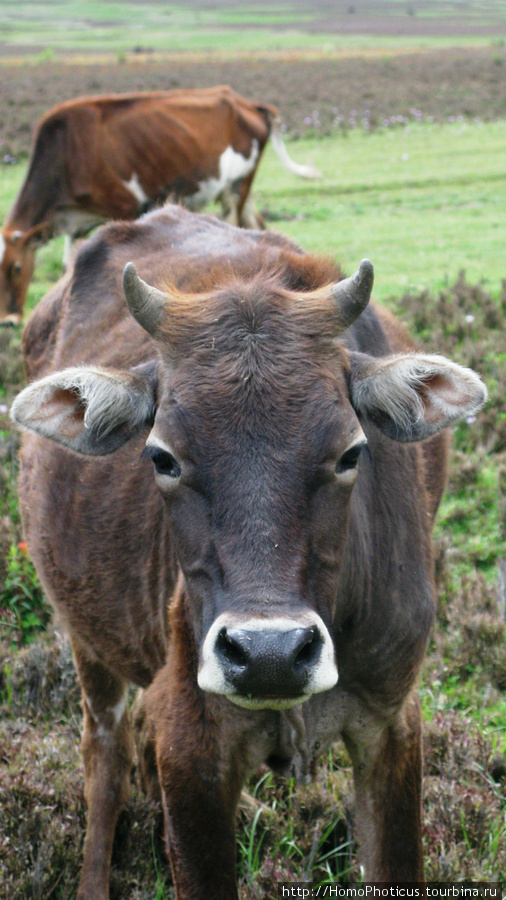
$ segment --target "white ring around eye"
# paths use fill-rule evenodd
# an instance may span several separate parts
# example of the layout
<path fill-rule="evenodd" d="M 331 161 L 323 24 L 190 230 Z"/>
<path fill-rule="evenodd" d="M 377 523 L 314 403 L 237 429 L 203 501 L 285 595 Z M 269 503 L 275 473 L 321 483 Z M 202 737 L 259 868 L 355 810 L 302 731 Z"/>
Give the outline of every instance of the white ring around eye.
<path fill-rule="evenodd" d="M 146 443 L 145 451 L 154 450 L 158 450 L 172 457 L 179 469 L 179 475 L 171 475 L 168 473 L 159 472 L 155 467 L 155 476 L 156 480 L 164 485 L 177 483 L 181 475 L 182 467 L 173 449 L 155 434 L 151 432 L 148 437 Z"/>
<path fill-rule="evenodd" d="M 360 455 L 360 453 L 358 454 L 356 464 L 346 467 L 339 471 L 339 466 L 344 457 L 356 448 L 364 448 L 367 444 L 367 439 L 362 430 L 360 432 L 341 455 L 340 459 L 337 464 L 335 473 L 336 477 L 341 483 L 349 485 L 354 483 L 358 475 L 358 470 Z"/>

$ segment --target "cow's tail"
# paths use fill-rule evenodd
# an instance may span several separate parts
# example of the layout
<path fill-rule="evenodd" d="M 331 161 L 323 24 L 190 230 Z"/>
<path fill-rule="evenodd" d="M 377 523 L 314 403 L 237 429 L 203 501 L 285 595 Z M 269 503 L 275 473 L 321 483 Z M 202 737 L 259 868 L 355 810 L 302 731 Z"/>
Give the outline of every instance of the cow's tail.
<path fill-rule="evenodd" d="M 273 147 L 281 162 L 288 170 L 297 175 L 304 178 L 314 179 L 318 179 L 322 177 L 320 172 L 316 168 L 311 165 L 301 165 L 292 160 L 287 151 L 279 130 L 276 120 L 272 122 L 270 135 Z"/>

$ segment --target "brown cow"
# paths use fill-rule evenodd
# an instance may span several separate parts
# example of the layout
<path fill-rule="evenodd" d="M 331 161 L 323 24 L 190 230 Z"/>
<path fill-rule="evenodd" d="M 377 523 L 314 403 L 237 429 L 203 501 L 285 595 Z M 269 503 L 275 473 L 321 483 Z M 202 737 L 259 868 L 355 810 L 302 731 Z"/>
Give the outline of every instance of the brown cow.
<path fill-rule="evenodd" d="M 79 98 L 59 105 L 45 115 L 37 126 L 27 175 L 0 235 L 0 323 L 20 323 L 29 283 L 33 274 L 36 247 L 62 232 L 71 238 L 82 236 L 106 219 L 132 219 L 169 197 L 196 211 L 215 199 L 221 201 L 225 218 L 233 224 L 256 228 L 264 225 L 249 199 L 249 192 L 266 142 L 271 135 L 274 149 L 286 167 L 304 177 L 319 177 L 314 167 L 297 165 L 290 159 L 275 125 L 276 108 L 267 104 L 255 104 L 237 95 L 227 86 L 198 90 L 182 90 Z M 69 245 L 66 241 L 65 263 L 69 261 Z"/>
<path fill-rule="evenodd" d="M 236 899 L 234 812 L 244 779 L 262 763 L 305 782 L 313 775 L 317 759 L 338 738 L 345 740 L 355 771 L 358 837 L 368 879 L 387 882 L 422 881 L 420 716 L 416 682 L 434 612 L 430 531 L 445 481 L 447 438 L 440 430 L 481 407 L 487 392 L 477 376 L 441 356 L 415 353 L 410 340 L 392 315 L 368 305 L 374 273 L 368 260 L 346 281 L 333 263 L 306 254 L 278 234 L 237 230 L 215 219 L 168 206 L 134 223 L 110 223 L 83 246 L 73 269 L 40 303 L 25 329 L 24 346 L 29 384 L 13 404 L 13 419 L 27 430 L 21 455 L 20 496 L 26 540 L 44 586 L 69 631 L 83 692 L 85 785 L 88 825 L 79 898 L 107 899 L 110 858 L 116 815 L 128 796 L 133 745 L 125 692 L 129 681 L 145 688 L 144 713 L 149 731 L 144 765 L 156 758 L 177 900 Z"/>

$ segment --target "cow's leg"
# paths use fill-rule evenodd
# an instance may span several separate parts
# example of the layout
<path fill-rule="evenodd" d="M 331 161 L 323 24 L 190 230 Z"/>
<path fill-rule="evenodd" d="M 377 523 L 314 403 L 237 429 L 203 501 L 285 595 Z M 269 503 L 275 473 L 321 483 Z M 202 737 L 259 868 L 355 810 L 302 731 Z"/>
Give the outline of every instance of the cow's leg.
<path fill-rule="evenodd" d="M 220 197 L 223 212 L 222 215 L 223 220 L 233 225 L 251 229 L 265 229 L 265 223 L 263 218 L 257 211 L 250 195 L 250 190 L 252 179 L 251 175 L 234 188 L 225 188 Z"/>
<path fill-rule="evenodd" d="M 239 226 L 239 204 L 240 200 L 238 192 L 228 187 L 222 191 L 219 199 L 222 207 L 222 220 L 234 226 Z"/>
<path fill-rule="evenodd" d="M 62 269 L 63 273 L 67 272 L 73 265 L 80 249 L 86 238 L 82 235 L 78 236 L 73 236 L 66 234 L 64 242 L 64 248 L 62 262 Z M 99 224 L 99 220 L 97 220 L 97 225 Z"/>
<path fill-rule="evenodd" d="M 184 609 L 181 603 L 174 603 L 171 612 L 171 641 L 165 667 L 159 671 L 153 683 L 146 692 L 144 702 L 147 716 L 154 735 L 167 842 L 177 900 L 237 900 L 235 846 L 235 812 L 243 781 L 250 763 L 244 745 L 238 750 L 239 736 L 222 715 L 222 705 L 228 703 L 204 694 L 197 685 L 196 663 L 198 658 L 191 630 L 186 626 Z"/>
<path fill-rule="evenodd" d="M 79 646 L 73 643 L 74 656 L 83 692 L 84 725 L 81 747 L 84 762 L 85 782 L 85 795 L 88 811 L 87 829 L 85 838 L 83 867 L 79 889 L 77 896 L 78 900 L 106 900 L 109 896 L 109 881 L 111 854 L 115 827 L 119 812 L 129 796 L 130 775 L 133 755 L 133 740 L 126 703 L 128 687 L 124 681 L 116 677 L 99 662 L 90 660 Z"/>
<path fill-rule="evenodd" d="M 390 883 L 405 881 L 424 882 L 423 864 L 421 810 L 421 777 L 422 773 L 421 720 L 418 699 L 412 695 L 395 723 L 383 728 L 366 728 L 367 734 L 361 735 L 359 728 L 355 728 L 344 737 L 352 759 L 355 782 L 357 831 L 367 880 Z"/>
<path fill-rule="evenodd" d="M 258 230 L 264 230 L 266 227 L 264 219 L 256 209 L 252 199 L 249 195 L 243 206 L 240 214 L 239 223 L 241 227 Z"/>
<path fill-rule="evenodd" d="M 252 183 L 256 172 L 256 168 L 250 175 L 241 182 L 239 191 L 238 212 L 239 224 L 241 227 L 255 229 L 265 229 L 265 222 L 263 218 L 256 209 L 250 194 Z"/>
<path fill-rule="evenodd" d="M 144 691 L 139 688 L 132 709 L 132 720 L 137 758 L 138 776 L 141 787 L 151 801 L 161 804 L 161 798 L 156 759 L 156 751 L 153 731 L 146 715 L 144 700 Z"/>
<path fill-rule="evenodd" d="M 237 900 L 235 837 L 235 811 L 239 797 L 242 779 L 229 763 L 228 753 L 223 754 L 223 735 L 212 718 L 207 716 L 204 708 L 188 704 L 188 693 L 183 703 L 176 697 L 167 705 L 165 723 L 157 722 L 157 756 L 167 843 L 177 900 Z"/>

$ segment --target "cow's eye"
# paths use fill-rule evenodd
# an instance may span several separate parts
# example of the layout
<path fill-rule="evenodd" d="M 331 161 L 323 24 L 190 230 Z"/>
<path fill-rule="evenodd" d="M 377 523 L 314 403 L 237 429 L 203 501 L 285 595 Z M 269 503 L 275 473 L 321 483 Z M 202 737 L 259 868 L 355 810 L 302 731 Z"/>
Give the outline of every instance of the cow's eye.
<path fill-rule="evenodd" d="M 181 474 L 181 467 L 173 455 L 169 452 L 154 446 L 147 446 L 143 452 L 143 457 L 148 456 L 153 462 L 156 470 L 158 474 L 168 476 L 175 479 L 179 478 Z"/>
<path fill-rule="evenodd" d="M 21 272 L 22 266 L 20 262 L 16 262 L 13 266 L 13 269 L 15 274 L 19 274 Z"/>
<path fill-rule="evenodd" d="M 357 467 L 360 455 L 365 443 L 360 443 L 352 447 L 345 452 L 337 464 L 336 469 L 337 474 L 353 469 Z"/>

